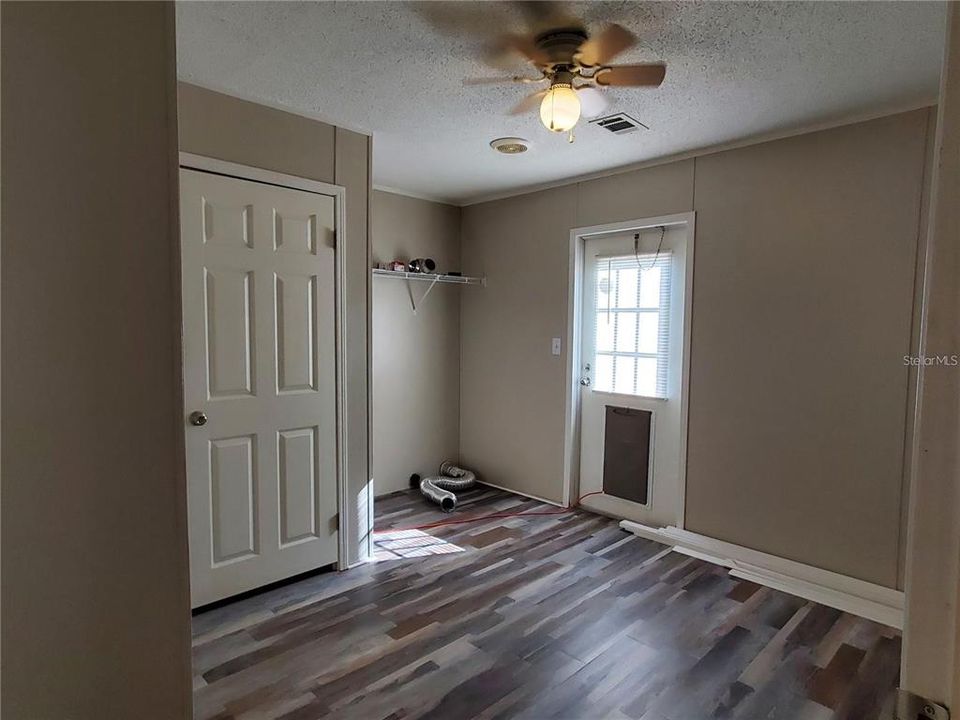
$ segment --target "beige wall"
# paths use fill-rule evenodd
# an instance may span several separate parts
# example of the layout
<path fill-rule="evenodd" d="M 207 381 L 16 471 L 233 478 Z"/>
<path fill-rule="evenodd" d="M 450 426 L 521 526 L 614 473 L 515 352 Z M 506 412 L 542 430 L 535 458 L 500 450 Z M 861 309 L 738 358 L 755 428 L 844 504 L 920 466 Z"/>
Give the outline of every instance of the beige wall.
<path fill-rule="evenodd" d="M 686 524 L 690 530 L 889 586 L 898 585 L 908 372 L 901 360 L 910 350 L 914 273 L 929 112 L 921 110 L 868 122 L 699 157 L 465 208 L 463 214 L 463 269 L 488 276 L 488 288 L 462 298 L 462 379 L 461 455 L 494 483 L 561 502 L 566 347 L 561 358 L 550 356 L 550 336 L 566 337 L 570 228 L 696 210 L 696 220 Z"/>
<path fill-rule="evenodd" d="M 567 297 L 567 255 L 569 227 L 574 227 L 575 185 L 463 208 L 462 248 L 464 271 L 471 275 L 486 275 L 487 285 L 461 296 L 461 461 L 488 482 L 554 501 L 561 501 L 562 484 L 565 372 L 565 357 L 551 356 L 551 337 L 565 337 Z"/>
<path fill-rule="evenodd" d="M 421 282 L 409 283 L 393 279 L 375 278 L 373 284 L 373 476 L 377 495 L 405 489 L 411 473 L 435 474 L 444 459 L 458 460 L 460 405 L 460 295 L 481 290 L 480 288 L 437 284 L 414 315 L 411 305 L 409 291 L 418 302 L 429 285 Z M 372 197 L 371 221 L 374 262 L 419 257 L 434 258 L 440 271 L 460 270 L 460 208 L 375 190 Z"/>
<path fill-rule="evenodd" d="M 924 111 L 700 158 L 696 168 L 697 237 L 692 337 L 686 521 L 690 530 L 848 574 L 889 586 L 897 584 L 908 372 L 902 361 L 910 349 L 914 273 L 927 125 Z"/>
<path fill-rule="evenodd" d="M 182 81 L 179 85 L 179 115 L 181 150 L 250 166 L 330 183 L 334 183 L 336 128 L 332 125 L 214 92 Z"/>
<path fill-rule="evenodd" d="M 187 152 L 343 186 L 346 190 L 346 237 L 338 239 L 345 254 L 346 278 L 344 291 L 347 412 L 346 418 L 348 493 L 355 511 L 341 521 L 341 531 L 349 534 L 351 562 L 368 550 L 370 508 L 363 506 L 369 475 L 368 333 L 370 260 L 368 231 L 371 145 L 369 137 L 307 118 L 242 100 L 185 83 L 179 83 L 180 149 Z"/>
<path fill-rule="evenodd" d="M 37 720 L 132 718 L 166 720 L 190 717 L 189 616 L 178 337 L 180 295 L 177 275 L 175 61 L 172 6 L 158 3 L 2 3 L 2 548 L 2 717 Z"/>

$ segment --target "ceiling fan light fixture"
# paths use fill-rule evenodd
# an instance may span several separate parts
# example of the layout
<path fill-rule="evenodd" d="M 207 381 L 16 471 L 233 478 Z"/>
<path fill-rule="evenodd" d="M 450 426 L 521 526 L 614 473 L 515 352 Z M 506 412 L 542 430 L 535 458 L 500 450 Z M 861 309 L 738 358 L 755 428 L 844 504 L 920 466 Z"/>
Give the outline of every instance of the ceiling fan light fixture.
<path fill-rule="evenodd" d="M 569 83 L 555 83 L 547 92 L 541 103 L 540 110 L 541 121 L 548 130 L 560 133 L 569 131 L 574 127 L 579 119 L 581 111 L 581 104 L 577 93 Z"/>

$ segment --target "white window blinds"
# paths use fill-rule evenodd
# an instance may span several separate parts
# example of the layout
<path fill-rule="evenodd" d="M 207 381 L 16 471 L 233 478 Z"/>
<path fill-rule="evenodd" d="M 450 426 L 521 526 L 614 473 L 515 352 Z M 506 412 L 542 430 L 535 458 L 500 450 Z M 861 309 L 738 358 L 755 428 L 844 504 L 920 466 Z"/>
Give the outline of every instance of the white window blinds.
<path fill-rule="evenodd" d="M 597 257 L 596 274 L 596 322 L 594 388 L 598 391 L 663 398 L 667 397 L 672 260 L 672 254 L 668 252 L 650 254 Z"/>

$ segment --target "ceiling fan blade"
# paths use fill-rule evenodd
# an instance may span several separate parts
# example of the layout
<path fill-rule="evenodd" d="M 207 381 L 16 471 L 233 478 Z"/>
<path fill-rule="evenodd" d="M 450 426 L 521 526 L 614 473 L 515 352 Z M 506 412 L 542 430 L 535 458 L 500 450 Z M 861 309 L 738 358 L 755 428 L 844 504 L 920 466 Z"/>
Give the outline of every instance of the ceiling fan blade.
<path fill-rule="evenodd" d="M 494 84 L 530 82 L 536 82 L 536 80 L 515 76 L 507 76 L 503 77 L 488 77 L 468 78 L 463 80 L 463 86 Z"/>
<path fill-rule="evenodd" d="M 563 3 L 552 0 L 521 0 L 512 4 L 520 10 L 532 32 L 537 33 L 556 28 L 581 28 L 583 23 L 569 12 Z"/>
<path fill-rule="evenodd" d="M 587 39 L 580 48 L 577 54 L 577 58 L 580 63 L 587 66 L 594 66 L 606 64 L 610 60 L 636 43 L 636 39 L 633 34 L 618 24 L 611 24 L 600 33 Z"/>
<path fill-rule="evenodd" d="M 538 92 L 533 93 L 527 96 L 514 107 L 510 110 L 509 114 L 514 115 L 523 114 L 534 110 L 538 108 L 547 91 L 543 90 Z"/>
<path fill-rule="evenodd" d="M 581 114 L 585 117 L 590 118 L 594 118 L 599 116 L 608 108 L 610 103 L 605 93 L 592 86 L 577 87 L 577 94 L 581 104 Z"/>
<path fill-rule="evenodd" d="M 412 2 L 408 5 L 422 18 L 439 32 L 450 35 L 480 36 L 487 40 L 490 36 L 489 28 L 502 28 L 513 19 L 513 13 L 505 3 L 496 3 L 486 4 L 463 2 L 441 2 L 433 0 L 426 2 Z"/>
<path fill-rule="evenodd" d="M 512 33 L 503 35 L 497 39 L 493 45 L 488 50 L 486 59 L 488 63 L 495 67 L 515 67 L 519 58 L 539 65 L 549 63 L 549 56 L 538 48 L 534 38 Z"/>
<path fill-rule="evenodd" d="M 597 84 L 603 86 L 639 86 L 654 87 L 658 86 L 664 81 L 666 66 L 662 64 L 638 64 L 636 65 L 625 65 L 608 67 L 598 70 L 594 77 Z"/>

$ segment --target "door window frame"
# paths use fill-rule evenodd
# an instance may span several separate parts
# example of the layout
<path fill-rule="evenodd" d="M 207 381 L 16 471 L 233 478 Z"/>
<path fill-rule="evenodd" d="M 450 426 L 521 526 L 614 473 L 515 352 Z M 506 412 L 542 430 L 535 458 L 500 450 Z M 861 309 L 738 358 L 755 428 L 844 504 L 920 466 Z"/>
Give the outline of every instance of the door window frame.
<path fill-rule="evenodd" d="M 683 530 L 685 510 L 690 361 L 695 238 L 695 211 L 598 225 L 574 228 L 570 231 L 569 254 L 568 304 L 566 338 L 567 348 L 563 482 L 563 502 L 569 506 L 579 494 L 581 397 L 580 388 L 582 357 L 583 296 L 585 257 L 585 241 L 590 238 L 634 232 L 661 227 L 686 227 L 686 271 L 683 278 L 674 278 L 674 282 L 683 282 L 682 351 L 680 455 L 679 475 L 680 493 L 676 527 Z"/>

